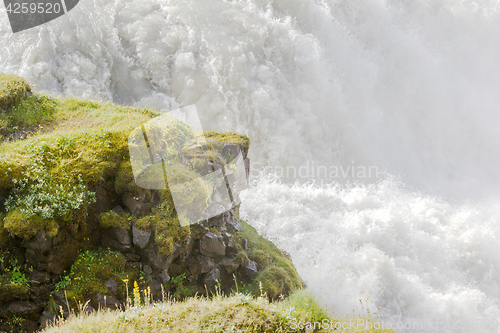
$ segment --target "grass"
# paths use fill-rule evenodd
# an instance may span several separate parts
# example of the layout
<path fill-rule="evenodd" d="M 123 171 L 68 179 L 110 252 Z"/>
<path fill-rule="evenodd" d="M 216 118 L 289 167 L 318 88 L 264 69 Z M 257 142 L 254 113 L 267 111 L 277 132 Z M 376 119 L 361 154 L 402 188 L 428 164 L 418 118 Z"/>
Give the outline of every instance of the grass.
<path fill-rule="evenodd" d="M 239 293 L 235 293 L 229 296 L 217 294 L 210 297 L 192 297 L 180 302 L 176 302 L 170 299 L 149 305 L 129 307 L 123 311 L 117 310 L 101 310 L 91 313 L 73 314 L 65 320 L 60 318 L 45 329 L 43 333 L 88 332 L 124 333 L 139 332 L 314 332 L 329 332 L 335 327 L 340 327 L 339 332 L 350 332 L 354 333 L 369 332 L 388 333 L 394 331 L 387 329 L 379 329 L 365 330 L 365 326 L 353 329 L 348 329 L 352 321 L 361 320 L 365 322 L 375 323 L 375 319 L 368 317 L 352 319 L 336 319 L 329 316 L 312 295 L 305 290 L 296 290 L 287 299 L 270 303 L 267 297 L 254 297 Z"/>
<path fill-rule="evenodd" d="M 26 93 L 31 91 L 30 87 L 25 80 L 19 77 L 18 76 L 0 73 L 0 109 L 6 109 L 12 106 L 26 95 Z"/>
<path fill-rule="evenodd" d="M 0 143 L 0 193 L 10 194 L 5 204 L 6 214 L 3 227 L 13 235 L 29 239 L 41 228 L 45 228 L 51 236 L 55 236 L 59 225 L 71 221 L 75 226 L 86 222 L 87 209 L 95 200 L 92 190 L 101 179 L 113 179 L 119 165 L 128 155 L 127 136 L 137 126 L 159 114 L 151 110 L 119 106 L 110 103 L 85 100 L 77 98 L 51 99 L 51 122 L 39 124 L 36 131 L 25 139 Z M 30 95 L 21 100 L 11 110 L 16 110 L 38 95 Z"/>
<path fill-rule="evenodd" d="M 204 134 L 209 144 L 218 142 L 221 143 L 228 143 L 240 145 L 243 148 L 249 148 L 250 142 L 249 138 L 244 135 L 232 132 L 226 132 L 224 133 L 212 131 L 204 131 Z"/>
<path fill-rule="evenodd" d="M 85 300 L 94 298 L 96 293 L 107 294 L 108 289 L 104 282 L 112 277 L 118 283 L 120 293 L 124 299 L 125 291 L 125 287 L 121 282 L 126 276 L 126 260 L 123 254 L 115 251 L 100 249 L 84 251 L 79 255 L 73 264 L 69 273 L 56 285 L 56 289 L 65 289 L 67 292 L 67 297 L 71 304 L 85 301 Z M 92 306 L 97 306 L 97 303 L 93 302 Z"/>
<path fill-rule="evenodd" d="M 243 230 L 235 235 L 237 239 L 247 239 L 247 249 L 240 248 L 236 258 L 245 266 L 249 260 L 257 262 L 259 272 L 256 278 L 252 281 L 245 283 L 245 281 L 237 281 L 243 285 L 239 287 L 245 292 L 255 295 L 260 295 L 260 287 L 271 299 L 275 299 L 282 295 L 287 295 L 293 290 L 300 288 L 303 284 L 295 268 L 289 255 L 278 248 L 271 242 L 260 236 L 254 228 L 244 221 L 240 220 Z"/>

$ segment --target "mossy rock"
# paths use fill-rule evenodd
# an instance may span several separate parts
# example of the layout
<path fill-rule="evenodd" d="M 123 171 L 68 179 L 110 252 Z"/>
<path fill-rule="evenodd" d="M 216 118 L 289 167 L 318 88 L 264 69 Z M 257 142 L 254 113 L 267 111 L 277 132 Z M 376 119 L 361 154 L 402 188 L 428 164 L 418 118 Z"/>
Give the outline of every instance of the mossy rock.
<path fill-rule="evenodd" d="M 258 264 L 258 275 L 249 283 L 247 291 L 255 295 L 260 295 L 261 291 L 266 293 L 271 299 L 275 299 L 281 295 L 286 296 L 292 291 L 301 288 L 303 284 L 291 260 L 287 254 L 275 246 L 274 244 L 263 237 L 251 226 L 246 222 L 240 219 L 243 229 L 237 237 L 243 239 L 247 239 L 247 250 L 241 248 L 237 255 L 237 259 L 242 265 L 246 265 L 250 259 Z"/>
<path fill-rule="evenodd" d="M 96 293 L 100 293 L 104 295 L 109 294 L 108 288 L 105 283 L 108 279 L 112 278 L 117 283 L 118 289 L 118 295 L 121 300 L 125 294 L 125 285 L 123 280 L 127 278 L 126 269 L 126 259 L 122 253 L 109 250 L 97 249 L 83 252 L 79 255 L 71 266 L 70 273 L 63 278 L 56 286 L 57 289 L 66 289 L 68 298 L 73 305 L 79 302 L 83 304 L 88 300 L 95 300 Z"/>
<path fill-rule="evenodd" d="M 117 227 L 121 227 L 126 229 L 130 229 L 130 222 L 128 218 L 129 216 L 128 214 L 121 216 L 115 212 L 113 211 L 108 211 L 110 212 L 105 212 L 100 214 L 98 217 L 100 224 L 103 228 Z"/>
<path fill-rule="evenodd" d="M 4 228 L 4 222 L 5 214 L 1 212 L 0 213 L 0 248 L 2 248 L 8 245 L 10 239 L 8 231 Z"/>
<path fill-rule="evenodd" d="M 207 142 L 215 146 L 218 144 L 222 144 L 226 143 L 239 145 L 243 148 L 249 148 L 250 144 L 249 138 L 245 135 L 240 134 L 233 132 L 222 132 L 208 131 L 204 131 L 204 134 L 207 139 Z"/>
<path fill-rule="evenodd" d="M 26 93 L 31 92 L 31 90 L 29 86 L 24 79 L 15 75 L 12 75 L 0 73 L 0 109 L 6 109 L 14 105 L 24 97 L 25 97 Z"/>
<path fill-rule="evenodd" d="M 8 155 L 14 157 L 8 161 L 6 157 L 0 159 L 0 189 L 10 190 L 10 194 L 5 204 L 5 208 L 8 212 L 5 221 L 5 227 L 14 235 L 28 239 L 44 226 L 50 235 L 57 234 L 57 226 L 52 225 L 54 221 L 59 225 L 68 224 L 84 226 L 87 220 L 89 206 L 95 201 L 95 193 L 91 190 L 96 187 L 101 180 L 112 178 L 115 174 L 118 166 L 127 154 L 126 133 L 96 131 L 76 134 L 44 137 L 33 137 L 25 140 L 20 144 L 3 144 L 13 146 Z"/>
<path fill-rule="evenodd" d="M 13 179 L 21 179 L 23 171 L 27 166 L 29 162 L 27 158 L 20 153 L 12 152 L 6 153 L 0 153 L 0 192 L 8 191 L 14 187 Z"/>
<path fill-rule="evenodd" d="M 257 276 L 256 280 L 260 282 L 262 286 L 262 290 L 266 295 L 272 299 L 277 299 L 280 295 L 287 296 L 291 291 L 296 289 L 300 286 L 297 281 L 293 281 L 293 276 L 287 271 L 282 267 L 270 265 L 263 270 Z"/>
<path fill-rule="evenodd" d="M 155 241 L 158 246 L 159 252 L 164 258 L 172 252 L 175 243 L 184 241 L 191 233 L 191 229 L 189 225 L 185 226 L 181 226 L 173 205 L 169 205 L 168 203 L 164 202 L 153 209 L 152 214 L 144 217 L 136 221 L 136 227 L 141 230 L 153 230 L 155 235 Z"/>
<path fill-rule="evenodd" d="M 7 283 L 0 286 L 0 299 L 13 296 L 17 298 L 29 294 L 30 289 L 28 285 L 23 284 Z"/>
<path fill-rule="evenodd" d="M 32 216 L 30 217 L 19 209 L 14 209 L 7 214 L 3 221 L 3 227 L 7 230 L 13 235 L 28 239 L 35 235 L 43 226 L 44 222 L 42 218 L 38 216 Z"/>

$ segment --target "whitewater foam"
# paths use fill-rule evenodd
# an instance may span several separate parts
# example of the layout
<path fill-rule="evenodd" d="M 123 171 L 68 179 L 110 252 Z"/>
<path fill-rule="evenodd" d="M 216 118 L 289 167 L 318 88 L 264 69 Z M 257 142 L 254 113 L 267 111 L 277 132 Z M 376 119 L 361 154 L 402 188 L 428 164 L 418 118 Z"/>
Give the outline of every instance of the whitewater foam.
<path fill-rule="evenodd" d="M 254 163 L 254 186 L 247 192 L 241 211 L 251 223 L 290 252 L 304 280 L 337 315 L 363 313 L 358 300 L 369 297 L 368 306 L 385 320 L 426 323 L 429 329 L 417 328 L 408 331 L 463 332 L 499 332 L 500 291 L 497 284 L 500 276 L 498 186 L 500 182 L 500 142 L 497 128 L 500 118 L 500 5 L 499 1 L 445 0 L 400 1 L 386 0 L 186 0 L 81 0 L 73 11 L 45 25 L 12 35 L 4 8 L 0 5 L 1 72 L 20 74 L 43 91 L 63 95 L 73 95 L 169 110 L 196 103 L 204 129 L 233 130 L 248 134 L 252 141 L 250 156 Z M 328 186 L 313 178 L 276 180 L 260 171 L 265 167 L 298 168 L 309 163 L 328 168 L 376 167 L 380 176 L 363 179 L 341 177 Z M 457 329 L 430 326 L 438 319 L 455 325 L 462 320 Z"/>

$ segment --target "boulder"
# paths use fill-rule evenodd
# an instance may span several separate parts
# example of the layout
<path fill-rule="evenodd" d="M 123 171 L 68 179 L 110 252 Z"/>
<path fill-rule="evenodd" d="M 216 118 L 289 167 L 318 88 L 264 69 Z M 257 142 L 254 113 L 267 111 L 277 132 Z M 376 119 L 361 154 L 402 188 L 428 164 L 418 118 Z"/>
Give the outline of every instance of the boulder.
<path fill-rule="evenodd" d="M 258 275 L 258 271 L 256 262 L 252 261 L 249 261 L 247 265 L 244 266 L 244 271 L 246 275 L 250 278 L 254 278 Z"/>
<path fill-rule="evenodd" d="M 212 232 L 207 232 L 200 241 L 200 253 L 208 257 L 212 257 L 212 258 L 226 255 L 225 254 L 226 246 L 223 240 L 223 237 Z"/>
<path fill-rule="evenodd" d="M 220 279 L 221 275 L 220 271 L 218 268 L 214 268 L 213 270 L 206 274 L 204 278 L 203 277 L 203 282 L 207 287 L 211 287 L 215 286 L 218 280 Z"/>
<path fill-rule="evenodd" d="M 50 323 L 56 320 L 56 315 L 48 311 L 43 311 L 43 312 L 39 320 L 39 322 L 42 328 L 49 324 Z"/>
<path fill-rule="evenodd" d="M 132 253 L 125 253 L 125 257 L 126 257 L 128 261 L 135 262 L 137 262 L 141 260 L 141 257 L 139 255 Z"/>
<path fill-rule="evenodd" d="M 116 281 L 113 279 L 111 278 L 107 280 L 103 283 L 107 286 L 108 290 L 108 292 L 113 293 L 111 294 L 116 294 L 118 290 L 118 285 Z"/>
<path fill-rule="evenodd" d="M 130 246 L 131 244 L 130 234 L 128 230 L 122 227 L 113 227 L 115 228 L 111 228 L 111 234 L 114 240 L 115 240 L 122 245 L 126 246 Z"/>
<path fill-rule="evenodd" d="M 99 293 L 96 294 L 96 299 L 99 306 L 103 308 L 108 308 L 112 310 L 120 309 L 121 307 L 121 303 L 113 296 L 107 295 L 103 295 Z"/>
<path fill-rule="evenodd" d="M 209 228 L 214 227 L 219 227 L 223 226 L 225 222 L 224 219 L 224 214 L 220 214 L 207 220 L 203 223 L 204 226 Z M 222 207 L 222 209 L 223 209 L 225 210 L 226 209 Z"/>
<path fill-rule="evenodd" d="M 209 272 L 215 268 L 215 262 L 213 258 L 208 257 L 201 255 L 199 256 L 198 257 L 198 261 L 200 265 L 200 273 L 205 273 Z"/>
<path fill-rule="evenodd" d="M 161 271 L 167 268 L 168 266 L 167 262 L 159 253 L 156 247 L 157 246 L 150 246 L 145 249 L 145 250 L 140 252 L 142 257 L 153 269 Z"/>
<path fill-rule="evenodd" d="M 241 151 L 241 147 L 239 145 L 235 144 L 230 144 L 226 143 L 224 145 L 222 153 L 225 158 L 226 156 L 227 163 L 231 163 L 235 158 L 237 158 Z"/>
<path fill-rule="evenodd" d="M 148 244 L 151 237 L 151 231 L 137 229 L 134 224 L 134 226 L 132 226 L 132 232 L 133 244 L 141 249 L 142 249 L 146 248 Z"/>
<path fill-rule="evenodd" d="M 30 239 L 29 241 L 25 241 L 23 244 L 24 247 L 32 249 L 38 252 L 42 252 L 42 253 L 47 251 L 51 248 L 52 244 L 52 238 L 47 235 L 45 231 L 46 230 L 41 229 L 43 230 L 38 231 L 35 236 Z"/>
<path fill-rule="evenodd" d="M 123 204 L 127 207 L 131 214 L 135 216 L 143 216 L 150 212 L 153 206 L 150 202 L 143 202 L 146 198 L 146 192 L 144 192 L 138 196 L 140 197 L 135 197 L 128 193 L 122 196 L 122 200 Z"/>
<path fill-rule="evenodd" d="M 236 259 L 237 258 L 227 257 L 221 261 L 220 266 L 224 267 L 224 268 L 228 274 L 230 274 L 234 272 L 238 269 L 239 265 L 239 264 Z"/>
<path fill-rule="evenodd" d="M 153 272 L 152 268 L 148 265 L 144 265 L 143 268 L 144 273 L 148 275 L 151 275 Z"/>
<path fill-rule="evenodd" d="M 163 270 L 159 275 L 159 276 L 161 283 L 165 284 L 165 283 L 169 282 L 171 278 L 169 274 L 168 275 L 168 270 Z"/>
<path fill-rule="evenodd" d="M 226 220 L 225 226 L 229 232 L 233 233 L 242 231 L 243 228 L 241 223 L 233 214 L 229 214 L 229 216 Z"/>
<path fill-rule="evenodd" d="M 35 315 L 43 309 L 39 306 L 32 302 L 18 301 L 10 303 L 7 307 L 6 312 L 6 313 L 13 316 L 21 316 L 26 317 L 31 315 Z"/>

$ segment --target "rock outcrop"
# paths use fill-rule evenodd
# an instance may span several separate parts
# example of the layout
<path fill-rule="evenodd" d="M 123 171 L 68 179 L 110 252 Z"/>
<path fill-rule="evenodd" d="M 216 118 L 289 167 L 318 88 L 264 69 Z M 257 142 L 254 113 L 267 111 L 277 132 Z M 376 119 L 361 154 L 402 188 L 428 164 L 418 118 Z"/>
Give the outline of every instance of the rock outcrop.
<path fill-rule="evenodd" d="M 301 282 L 288 256 L 262 237 L 250 226 L 239 218 L 239 194 L 250 172 L 248 156 L 249 139 L 234 133 L 205 132 L 206 143 L 182 127 L 182 136 L 177 132 L 182 124 L 175 123 L 163 136 L 172 138 L 184 155 L 176 167 L 186 174 L 196 173 L 203 175 L 220 170 L 223 182 L 198 182 L 199 188 L 227 188 L 232 207 L 224 206 L 218 192 L 210 190 L 205 199 L 192 203 L 210 210 L 207 218 L 186 224 L 180 223 L 190 219 L 176 211 L 170 189 L 149 189 L 137 186 L 130 159 L 127 140 L 132 128 L 158 115 L 154 111 L 115 106 L 110 104 L 76 99 L 57 100 L 46 96 L 28 95 L 29 87 L 22 94 L 14 88 L 12 98 L 0 95 L 1 103 L 10 103 L 0 113 L 23 103 L 23 98 L 46 98 L 49 106 L 60 109 L 65 117 L 51 120 L 47 130 L 13 143 L 11 136 L 0 145 L 0 331 L 34 331 L 59 315 L 67 316 L 71 310 L 87 303 L 85 311 L 93 311 L 101 307 L 116 309 L 148 299 L 160 301 L 167 295 L 177 298 L 220 291 L 228 293 L 238 287 L 240 291 L 258 294 L 265 291 L 271 299 L 300 286 Z M 114 122 L 97 126 L 91 121 L 112 109 Z M 243 173 L 231 166 L 237 159 L 244 168 Z M 75 122 L 86 124 L 74 132 L 69 132 Z M 192 195 L 191 200 L 198 200 L 200 196 Z M 121 118 L 126 125 L 118 127 Z"/>

